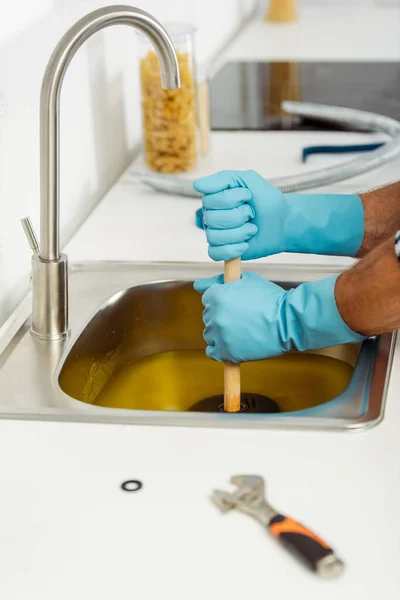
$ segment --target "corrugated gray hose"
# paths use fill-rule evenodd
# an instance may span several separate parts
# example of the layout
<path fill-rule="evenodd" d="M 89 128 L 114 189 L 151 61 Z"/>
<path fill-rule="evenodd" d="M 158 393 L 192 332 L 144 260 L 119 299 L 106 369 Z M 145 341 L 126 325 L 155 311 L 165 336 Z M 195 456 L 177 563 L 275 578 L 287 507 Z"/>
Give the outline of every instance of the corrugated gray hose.
<path fill-rule="evenodd" d="M 283 102 L 282 106 L 285 111 L 292 114 L 338 124 L 343 127 L 355 128 L 359 130 L 384 133 L 392 139 L 382 147 L 363 156 L 342 164 L 306 173 L 273 179 L 269 179 L 270 183 L 285 193 L 307 190 L 343 181 L 378 168 L 400 156 L 400 122 L 386 116 L 359 110 L 309 103 L 293 102 Z M 130 170 L 129 174 L 134 176 L 157 191 L 195 198 L 202 196 L 193 189 L 193 181 L 181 177 L 158 174 L 147 174 Z"/>

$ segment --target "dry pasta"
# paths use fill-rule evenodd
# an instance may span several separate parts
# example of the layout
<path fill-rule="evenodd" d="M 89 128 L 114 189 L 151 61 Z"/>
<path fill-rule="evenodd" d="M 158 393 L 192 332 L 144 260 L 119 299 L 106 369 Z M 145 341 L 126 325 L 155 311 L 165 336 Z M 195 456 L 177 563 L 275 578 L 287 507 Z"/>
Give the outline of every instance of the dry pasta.
<path fill-rule="evenodd" d="M 190 170 L 196 165 L 197 157 L 195 89 L 194 76 L 191 63 L 191 57 L 186 53 L 177 53 L 180 73 L 181 87 L 175 90 L 163 90 L 160 83 L 160 70 L 156 52 L 149 51 L 141 61 L 140 68 L 141 79 L 144 143 L 145 160 L 150 169 L 164 173 L 176 173 Z"/>

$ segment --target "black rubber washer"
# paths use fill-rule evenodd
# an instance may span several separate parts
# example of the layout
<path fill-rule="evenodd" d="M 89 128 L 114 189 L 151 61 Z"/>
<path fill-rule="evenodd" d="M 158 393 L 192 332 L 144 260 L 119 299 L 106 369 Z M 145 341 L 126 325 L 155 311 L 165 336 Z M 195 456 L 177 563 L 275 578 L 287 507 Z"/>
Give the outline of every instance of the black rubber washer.
<path fill-rule="evenodd" d="M 142 482 L 138 480 L 127 480 L 121 484 L 121 488 L 123 491 L 130 492 L 135 492 L 140 490 L 143 486 Z M 135 487 L 130 487 L 133 486 Z"/>

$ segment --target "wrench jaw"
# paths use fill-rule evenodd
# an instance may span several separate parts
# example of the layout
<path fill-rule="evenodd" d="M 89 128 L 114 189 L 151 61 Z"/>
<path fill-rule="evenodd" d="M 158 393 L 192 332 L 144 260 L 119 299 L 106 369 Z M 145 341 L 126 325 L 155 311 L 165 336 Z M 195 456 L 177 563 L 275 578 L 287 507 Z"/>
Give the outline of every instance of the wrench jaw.
<path fill-rule="evenodd" d="M 259 476 L 255 475 L 235 475 L 230 478 L 230 483 L 234 485 L 239 489 L 234 493 L 240 497 L 251 492 L 252 495 L 257 495 L 261 498 L 265 498 L 265 482 L 263 478 Z"/>
<path fill-rule="evenodd" d="M 212 500 L 217 507 L 218 507 L 223 514 L 237 507 L 236 503 L 232 499 L 232 494 L 219 490 L 215 490 L 212 494 Z"/>
<path fill-rule="evenodd" d="M 256 475 L 235 475 L 230 478 L 230 483 L 237 487 L 236 492 L 231 493 L 220 490 L 213 491 L 212 500 L 223 513 L 236 508 L 243 510 L 243 506 L 246 504 L 251 504 L 264 501 L 265 488 L 264 479 Z"/>
<path fill-rule="evenodd" d="M 277 513 L 265 500 L 265 485 L 264 481 L 261 477 L 252 475 L 238 475 L 231 478 L 231 483 L 239 488 L 235 492 L 231 493 L 219 490 L 215 490 L 212 496 L 212 500 L 221 511 L 225 513 L 233 509 L 236 509 L 253 517 L 266 526 Z"/>

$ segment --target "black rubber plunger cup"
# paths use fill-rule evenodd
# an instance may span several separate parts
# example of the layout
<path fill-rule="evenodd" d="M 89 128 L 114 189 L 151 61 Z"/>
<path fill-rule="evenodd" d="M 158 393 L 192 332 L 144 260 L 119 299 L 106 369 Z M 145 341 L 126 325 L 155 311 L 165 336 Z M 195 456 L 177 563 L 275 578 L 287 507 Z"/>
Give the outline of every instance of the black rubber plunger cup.
<path fill-rule="evenodd" d="M 240 413 L 246 413 L 272 414 L 281 412 L 278 404 L 270 398 L 261 394 L 243 393 L 242 391 L 240 401 Z M 220 394 L 203 399 L 194 404 L 189 410 L 192 412 L 225 412 L 224 407 L 224 395 Z"/>

